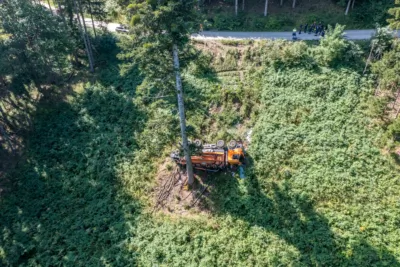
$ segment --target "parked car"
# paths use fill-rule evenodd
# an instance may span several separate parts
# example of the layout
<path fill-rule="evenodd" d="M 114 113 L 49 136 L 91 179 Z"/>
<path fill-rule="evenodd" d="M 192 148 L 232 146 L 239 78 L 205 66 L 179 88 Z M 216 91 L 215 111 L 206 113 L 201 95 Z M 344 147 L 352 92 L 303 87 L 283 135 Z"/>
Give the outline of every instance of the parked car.
<path fill-rule="evenodd" d="M 129 31 L 128 27 L 125 25 L 120 25 L 116 27 L 116 30 L 117 32 L 128 33 Z"/>

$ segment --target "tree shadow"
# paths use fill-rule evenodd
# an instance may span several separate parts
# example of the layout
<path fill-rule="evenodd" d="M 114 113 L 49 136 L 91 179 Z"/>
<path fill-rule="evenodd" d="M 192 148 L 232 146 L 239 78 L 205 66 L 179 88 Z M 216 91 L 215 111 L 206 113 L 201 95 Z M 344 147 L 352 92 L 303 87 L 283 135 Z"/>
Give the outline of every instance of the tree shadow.
<path fill-rule="evenodd" d="M 300 254 L 298 261 L 293 262 L 294 266 L 400 266 L 396 258 L 388 251 L 384 247 L 374 248 L 361 236 L 354 240 L 346 240 L 332 231 L 328 219 L 316 211 L 312 202 L 304 195 L 299 195 L 292 192 L 289 184 L 284 182 L 279 184 L 272 182 L 265 188 L 260 188 L 257 177 L 253 175 L 250 167 L 250 173 L 245 180 L 239 180 L 229 175 L 221 175 L 214 178 L 215 185 L 211 189 L 207 198 L 203 198 L 200 205 L 210 210 L 217 215 L 229 215 L 249 223 L 250 226 L 256 226 L 275 234 L 297 249 Z"/>
<path fill-rule="evenodd" d="M 0 223 L 2 231 L 0 241 L 0 266 L 98 266 L 102 265 L 121 266 L 135 265 L 135 255 L 127 249 L 127 241 L 134 226 L 133 220 L 140 212 L 141 208 L 138 200 L 134 199 L 124 191 L 121 179 L 123 174 L 119 165 L 132 161 L 134 153 L 137 148 L 134 131 L 140 129 L 146 118 L 132 102 L 133 89 L 128 92 L 119 92 L 114 89 L 96 88 L 95 86 L 78 95 L 75 102 L 66 102 L 52 101 L 52 97 L 43 97 L 32 120 L 34 128 L 26 142 L 27 149 L 23 161 L 18 168 L 8 175 L 12 178 L 13 190 L 0 201 L 1 210 Z"/>

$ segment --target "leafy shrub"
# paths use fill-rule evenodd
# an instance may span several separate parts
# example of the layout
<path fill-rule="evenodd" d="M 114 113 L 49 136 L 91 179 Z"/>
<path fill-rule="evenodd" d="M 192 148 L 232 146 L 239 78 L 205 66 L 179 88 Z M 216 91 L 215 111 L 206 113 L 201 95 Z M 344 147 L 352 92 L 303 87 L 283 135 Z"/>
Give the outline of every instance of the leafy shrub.
<path fill-rule="evenodd" d="M 384 53 L 382 59 L 373 63 L 372 66 L 372 72 L 378 76 L 380 83 L 381 87 L 390 90 L 397 90 L 397 87 L 400 83 L 400 76 L 398 75 L 400 71 L 400 41 L 395 41 L 392 46 L 392 49 Z"/>
<path fill-rule="evenodd" d="M 254 40 L 234 40 L 225 39 L 221 40 L 221 42 L 223 45 L 232 46 L 246 45 L 250 45 L 254 43 Z"/>
<path fill-rule="evenodd" d="M 348 41 L 343 38 L 343 33 L 345 26 L 337 25 L 334 28 L 329 26 L 325 37 L 321 39 L 320 44 L 315 50 L 315 57 L 319 64 L 325 66 L 351 65 L 348 63 L 355 63 L 355 66 L 360 61 L 361 51 L 359 47 L 352 42 Z"/>
<path fill-rule="evenodd" d="M 207 197 L 200 202 L 206 212 L 199 214 L 188 208 L 185 216 L 149 212 L 155 180 L 156 166 L 165 158 L 164 153 L 180 140 L 175 96 L 164 96 L 150 99 L 146 91 L 152 90 L 152 86 L 145 83 L 139 91 L 136 87 L 142 81 L 140 72 L 132 65 L 125 66 L 122 72 L 115 71 L 105 78 L 97 76 L 97 84 L 87 86 L 81 94 L 70 95 L 65 102 L 42 102 L 34 119 L 35 130 L 30 135 L 26 159 L 12 175 L 15 179 L 15 192 L 1 200 L 1 217 L 0 259 L 3 265 L 31 266 L 35 265 L 114 266 L 164 266 L 292 266 L 398 266 L 399 222 L 399 198 L 398 167 L 386 157 L 375 143 L 385 133 L 372 122 L 375 115 L 366 113 L 373 90 L 370 79 L 349 68 L 351 63 L 344 61 L 336 69 L 322 62 L 325 67 L 319 68 L 317 58 L 305 44 L 282 41 L 264 41 L 242 52 L 233 48 L 226 52 L 229 58 L 206 55 L 199 57 L 182 73 L 186 111 L 191 137 L 200 137 L 205 141 L 242 137 L 238 128 L 255 124 L 248 153 L 247 179 L 238 179 L 229 172 L 210 176 Z M 116 61 L 110 61 L 108 68 L 115 67 Z M 393 126 L 393 132 L 397 134 L 398 126 Z M 212 68 L 206 68 L 211 61 Z"/>

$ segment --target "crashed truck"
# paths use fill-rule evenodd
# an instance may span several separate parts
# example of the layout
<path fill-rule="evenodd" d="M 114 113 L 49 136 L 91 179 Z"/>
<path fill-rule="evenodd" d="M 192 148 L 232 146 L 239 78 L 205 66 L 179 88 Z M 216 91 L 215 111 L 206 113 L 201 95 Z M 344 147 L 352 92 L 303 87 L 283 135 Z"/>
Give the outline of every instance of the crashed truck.
<path fill-rule="evenodd" d="M 222 140 L 217 141 L 216 144 L 204 144 L 204 146 L 200 140 L 195 140 L 194 145 L 201 151 L 196 155 L 192 155 L 191 158 L 192 164 L 194 169 L 213 172 L 216 172 L 229 169 L 234 170 L 238 169 L 241 178 L 244 178 L 245 154 L 245 150 L 243 146 L 242 142 L 238 142 L 234 140 L 230 141 L 226 147 L 225 142 Z M 171 158 L 182 168 L 186 166 L 186 161 L 185 157 L 180 155 L 178 150 L 171 154 Z"/>

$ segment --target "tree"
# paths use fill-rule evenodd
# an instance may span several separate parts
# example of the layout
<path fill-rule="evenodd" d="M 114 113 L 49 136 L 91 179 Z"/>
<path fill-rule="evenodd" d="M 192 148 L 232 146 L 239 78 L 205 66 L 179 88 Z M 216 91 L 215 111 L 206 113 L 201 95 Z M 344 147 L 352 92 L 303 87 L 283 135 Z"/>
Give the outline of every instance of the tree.
<path fill-rule="evenodd" d="M 95 37 L 97 36 L 96 33 L 96 29 L 93 17 L 93 12 L 91 4 L 91 2 L 92 1 L 88 0 L 89 10 L 89 14 L 90 12 L 92 22 L 92 26 L 94 33 Z"/>
<path fill-rule="evenodd" d="M 238 0 L 235 0 L 235 14 L 237 17 L 238 13 Z"/>
<path fill-rule="evenodd" d="M 265 16 L 267 16 L 268 8 L 268 0 L 265 1 L 264 15 Z"/>
<path fill-rule="evenodd" d="M 372 67 L 371 69 L 373 73 L 378 75 L 380 87 L 391 90 L 396 89 L 400 86 L 400 41 L 394 39 L 391 45 L 391 49 L 386 49 L 383 53 L 381 59 L 371 63 Z"/>
<path fill-rule="evenodd" d="M 388 19 L 389 25 L 393 30 L 399 30 L 400 28 L 400 0 L 395 0 L 395 7 L 394 7 L 388 10 L 389 14 L 393 16 L 392 18 Z"/>
<path fill-rule="evenodd" d="M 90 72 L 94 72 L 94 61 L 91 46 L 90 40 L 88 36 L 85 21 L 80 3 L 79 4 L 78 0 L 73 0 L 76 14 L 79 26 L 80 31 L 84 42 L 86 53 L 88 57 L 89 65 Z"/>
<path fill-rule="evenodd" d="M 374 35 L 371 40 L 371 47 L 369 55 L 366 61 L 365 67 L 363 73 L 365 73 L 369 64 L 374 61 L 381 59 L 382 55 L 392 47 L 393 42 L 393 38 L 392 31 L 387 27 L 379 27 L 379 25 L 377 25 L 375 34 Z"/>
<path fill-rule="evenodd" d="M 66 25 L 61 18 L 52 14 L 41 6 L 28 0 L 9 0 L 0 5 L 0 27 L 7 37 L 0 37 L 0 145 L 0 154 L 6 152 L 10 155 L 15 156 L 20 142 L 17 133 L 32 126 L 31 120 L 29 116 L 33 106 L 44 92 L 44 86 L 59 82 L 71 66 L 68 57 L 72 50 L 73 45 Z"/>
<path fill-rule="evenodd" d="M 1 57 L 5 60 L 4 64 L 8 66 L 6 69 L 9 75 L 18 82 L 26 81 L 27 83 L 32 82 L 40 89 L 41 85 L 57 80 L 57 76 L 62 75 L 64 69 L 69 67 L 68 55 L 71 53 L 73 43 L 70 41 L 68 30 L 60 18 L 51 14 L 48 10 L 44 10 L 42 6 L 34 4 L 27 0 L 9 0 L 0 6 L 0 15 L 1 27 L 5 33 L 9 34 L 10 38 L 4 40 L 4 50 Z"/>
<path fill-rule="evenodd" d="M 292 8 L 295 8 L 296 4 L 296 0 L 293 0 Z"/>
<path fill-rule="evenodd" d="M 348 0 L 347 9 L 346 7 L 345 15 L 347 16 L 349 11 L 352 0 Z"/>
<path fill-rule="evenodd" d="M 47 0 L 49 8 L 51 13 L 53 14 L 53 12 L 50 2 L 50 0 Z"/>
<path fill-rule="evenodd" d="M 175 91 L 177 98 L 183 151 L 186 158 L 186 163 L 188 179 L 188 184 L 191 185 L 194 181 L 191 159 L 186 131 L 186 124 L 183 93 L 182 82 L 180 72 L 182 68 L 188 60 L 184 60 L 184 65 L 180 64 L 180 58 L 186 56 L 186 52 L 189 45 L 189 38 L 191 33 L 196 32 L 199 24 L 199 14 L 194 8 L 197 1 L 193 0 L 182 1 L 178 0 L 165 0 L 161 1 L 135 1 L 128 6 L 131 16 L 131 37 L 125 40 L 121 45 L 125 51 L 120 58 L 129 59 L 133 59 L 136 64 L 138 64 L 141 70 L 146 76 L 144 84 L 151 88 L 155 91 L 164 95 L 173 93 Z"/>
<path fill-rule="evenodd" d="M 346 64 L 357 64 L 359 61 L 362 53 L 360 48 L 352 42 L 347 40 L 343 37 L 344 26 L 338 24 L 334 27 L 329 25 L 325 37 L 320 40 L 320 44 L 314 49 L 315 53 L 315 58 L 320 65 L 330 66 L 332 67 L 341 65 Z"/>

